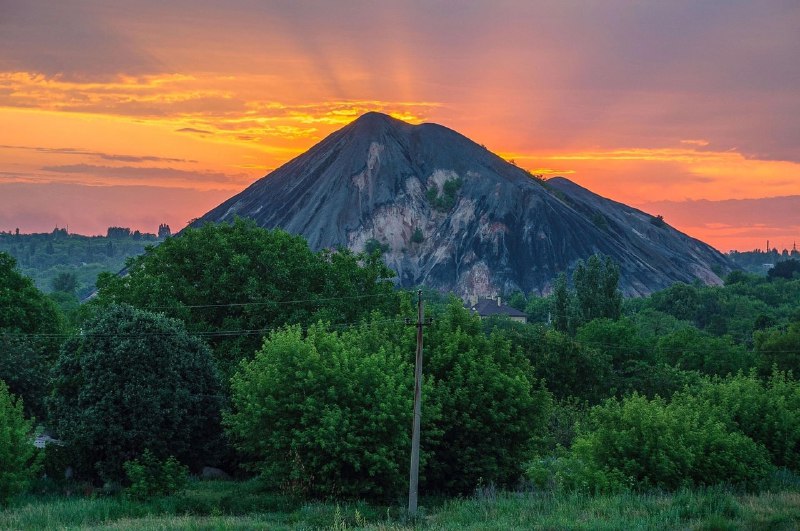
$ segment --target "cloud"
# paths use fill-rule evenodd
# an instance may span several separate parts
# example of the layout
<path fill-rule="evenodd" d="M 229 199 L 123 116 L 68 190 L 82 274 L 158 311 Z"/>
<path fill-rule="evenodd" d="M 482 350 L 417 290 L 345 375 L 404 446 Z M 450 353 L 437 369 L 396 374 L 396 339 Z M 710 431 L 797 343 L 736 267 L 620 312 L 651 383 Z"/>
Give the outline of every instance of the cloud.
<path fill-rule="evenodd" d="M 219 172 L 203 171 L 196 172 L 167 167 L 108 166 L 85 164 L 74 164 L 70 165 L 61 165 L 45 166 L 41 168 L 42 171 L 66 174 L 101 177 L 109 182 L 128 181 L 162 181 L 166 183 L 177 181 L 188 183 L 197 183 L 227 185 L 244 185 L 252 181 L 252 177 L 242 174 L 228 174 Z"/>
<path fill-rule="evenodd" d="M 30 70 L 50 75 L 59 75 L 74 79 L 89 80 L 106 79 L 118 73 L 137 74 L 159 71 L 162 67 L 158 60 L 120 32 L 115 30 L 116 23 L 123 14 L 119 9 L 102 9 L 101 4 L 89 1 L 62 0 L 56 3 L 40 0 L 3 0 L 0 21 L 0 47 L 3 51 L 0 61 L 0 70 Z"/>
<path fill-rule="evenodd" d="M 191 133 L 205 135 L 210 135 L 214 133 L 211 131 L 200 129 L 193 128 L 189 127 L 183 127 L 185 128 L 177 129 L 176 132 L 183 133 Z"/>
<path fill-rule="evenodd" d="M 197 160 L 155 156 L 151 155 L 141 156 L 118 154 L 107 153 L 77 148 L 68 148 L 70 147 L 57 148 L 30 146 L 6 145 L 0 145 L 0 149 L 19 150 L 32 151 L 45 154 L 70 155 L 76 155 L 92 157 L 104 160 L 135 163 L 144 162 L 162 162 L 185 163 L 196 163 Z"/>

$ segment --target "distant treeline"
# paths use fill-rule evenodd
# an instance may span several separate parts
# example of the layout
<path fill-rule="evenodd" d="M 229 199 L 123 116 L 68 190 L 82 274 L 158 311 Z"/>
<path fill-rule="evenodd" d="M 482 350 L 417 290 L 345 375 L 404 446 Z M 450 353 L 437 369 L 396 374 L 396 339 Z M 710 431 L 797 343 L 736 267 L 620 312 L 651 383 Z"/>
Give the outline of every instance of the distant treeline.
<path fill-rule="evenodd" d="M 75 295 L 82 298 L 94 290 L 96 277 L 102 271 L 118 271 L 122 269 L 127 258 L 143 253 L 147 246 L 157 244 L 171 234 L 169 226 L 163 223 L 159 228 L 158 234 L 145 233 L 125 227 L 109 227 L 106 236 L 87 236 L 69 233 L 65 228 L 56 228 L 50 233 L 21 234 L 18 230 L 6 232 L 0 231 L 0 252 L 6 252 L 15 258 L 21 272 L 34 280 L 37 287 L 44 292 L 58 291 L 57 278 L 65 279 L 64 274 L 74 278 Z"/>
<path fill-rule="evenodd" d="M 792 250 L 784 249 L 780 251 L 776 248 L 766 251 L 758 249 L 751 251 L 739 252 L 741 251 L 730 251 L 726 256 L 739 268 L 747 272 L 765 275 L 773 267 L 778 263 L 784 261 L 791 259 L 800 259 L 800 251 L 794 246 Z"/>

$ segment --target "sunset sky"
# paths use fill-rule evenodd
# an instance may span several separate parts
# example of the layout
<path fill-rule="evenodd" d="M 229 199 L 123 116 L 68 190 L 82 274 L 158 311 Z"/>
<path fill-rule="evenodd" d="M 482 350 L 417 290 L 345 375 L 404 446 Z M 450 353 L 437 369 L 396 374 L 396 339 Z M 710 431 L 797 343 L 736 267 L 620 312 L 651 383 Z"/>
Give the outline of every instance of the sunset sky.
<path fill-rule="evenodd" d="M 622 1 L 399 1 L 135 0 L 0 0 L 0 231 L 41 232 L 68 226 L 71 233 L 103 234 L 110 224 L 154 233 L 162 221 L 178 229 L 368 110 L 382 111 L 415 123 L 430 121 L 446 125 L 535 173 L 562 175 L 602 195 L 663 216 L 669 224 L 722 250 L 764 248 L 767 238 L 779 250 L 800 239 L 800 1 Z"/>

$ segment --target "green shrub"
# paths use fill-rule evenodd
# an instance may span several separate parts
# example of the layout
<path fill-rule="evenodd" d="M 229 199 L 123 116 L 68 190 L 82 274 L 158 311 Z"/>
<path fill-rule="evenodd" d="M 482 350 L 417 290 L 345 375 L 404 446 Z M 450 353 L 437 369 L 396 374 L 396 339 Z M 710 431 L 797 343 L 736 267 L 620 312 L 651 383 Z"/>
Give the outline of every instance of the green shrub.
<path fill-rule="evenodd" d="M 753 485 L 767 476 L 773 468 L 765 448 L 740 432 L 731 430 L 707 411 L 683 402 L 668 403 L 659 397 L 649 400 L 637 394 L 621 400 L 611 399 L 592 409 L 589 420 L 581 429 L 570 454 L 560 460 L 562 485 L 568 488 L 583 488 L 593 491 L 613 490 L 626 485 L 634 485 L 640 488 L 659 488 L 671 490 L 684 486 L 726 483 Z"/>
<path fill-rule="evenodd" d="M 713 417 L 731 431 L 739 431 L 766 448 L 774 465 L 800 471 L 800 383 L 784 373 L 776 372 L 766 381 L 757 377 L 754 373 L 709 381 L 697 389 L 680 393 L 675 399 L 683 403 L 688 408 L 704 411 L 705 415 Z"/>
<path fill-rule="evenodd" d="M 81 335 L 66 340 L 53 373 L 53 391 L 48 402 L 52 427 L 70 451 L 77 477 L 118 482 L 124 479 L 123 463 L 139 456 L 145 448 L 161 460 L 172 454 L 195 470 L 213 459 L 221 433 L 220 410 L 222 399 L 217 371 L 209 348 L 201 340 L 188 335 L 182 322 L 124 305 L 112 305 L 84 324 Z"/>
<path fill-rule="evenodd" d="M 437 430 L 441 433 L 422 445 L 427 458 L 422 485 L 428 492 L 463 493 L 473 492 L 477 485 L 493 483 L 501 487 L 513 487 L 522 477 L 524 464 L 531 452 L 541 445 L 545 437 L 552 399 L 542 382 L 535 377 L 533 369 L 524 354 L 512 348 L 511 343 L 497 332 L 486 337 L 480 319 L 466 310 L 459 301 L 453 301 L 443 311 L 435 313 L 433 324 L 425 332 L 425 373 L 433 380 L 430 392 L 423 397 L 423 404 L 427 409 L 436 408 L 441 412 L 440 420 L 423 421 L 423 431 Z"/>
<path fill-rule="evenodd" d="M 11 496 L 24 492 L 40 467 L 40 456 L 33 443 L 32 421 L 26 419 L 23 413 L 23 401 L 11 395 L 5 382 L 0 379 L 0 505 L 5 504 Z"/>
<path fill-rule="evenodd" d="M 396 352 L 382 348 L 365 350 L 354 336 L 325 331 L 321 325 L 312 326 L 305 338 L 298 326 L 272 333 L 253 360 L 242 362 L 231 383 L 232 412 L 226 418 L 226 425 L 237 446 L 247 457 L 252 467 L 270 484 L 306 495 L 369 498 L 384 498 L 399 495 L 407 480 L 413 389 L 413 368 Z"/>
<path fill-rule="evenodd" d="M 140 458 L 130 461 L 126 461 L 123 466 L 130 484 L 125 493 L 134 499 L 145 500 L 153 497 L 170 495 L 178 492 L 184 488 L 188 480 L 188 467 L 181 465 L 172 455 L 165 460 L 158 460 L 149 450 L 145 450 Z"/>
<path fill-rule="evenodd" d="M 455 178 L 446 181 L 443 185 L 441 193 L 437 185 L 433 184 L 426 192 L 426 197 L 433 208 L 437 210 L 445 212 L 451 209 L 455 205 L 457 193 L 463 183 L 462 178 Z"/>

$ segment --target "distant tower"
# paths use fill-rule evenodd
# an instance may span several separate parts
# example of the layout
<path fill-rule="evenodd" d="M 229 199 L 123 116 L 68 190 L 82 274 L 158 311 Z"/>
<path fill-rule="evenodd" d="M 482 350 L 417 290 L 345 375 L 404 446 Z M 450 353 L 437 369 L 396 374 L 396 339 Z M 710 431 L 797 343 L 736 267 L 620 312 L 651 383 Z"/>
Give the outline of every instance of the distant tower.
<path fill-rule="evenodd" d="M 168 224 L 160 224 L 158 230 L 158 237 L 159 239 L 163 239 L 171 236 L 171 230 Z"/>

